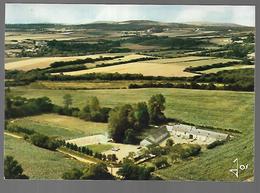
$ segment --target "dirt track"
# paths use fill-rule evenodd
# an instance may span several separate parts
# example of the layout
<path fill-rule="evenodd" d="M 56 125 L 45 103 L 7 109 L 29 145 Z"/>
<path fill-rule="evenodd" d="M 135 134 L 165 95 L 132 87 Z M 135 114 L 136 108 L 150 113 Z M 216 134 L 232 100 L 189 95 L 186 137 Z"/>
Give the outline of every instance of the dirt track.
<path fill-rule="evenodd" d="M 18 139 L 21 139 L 24 138 L 18 135 L 7 132 L 4 132 L 4 134 Z"/>

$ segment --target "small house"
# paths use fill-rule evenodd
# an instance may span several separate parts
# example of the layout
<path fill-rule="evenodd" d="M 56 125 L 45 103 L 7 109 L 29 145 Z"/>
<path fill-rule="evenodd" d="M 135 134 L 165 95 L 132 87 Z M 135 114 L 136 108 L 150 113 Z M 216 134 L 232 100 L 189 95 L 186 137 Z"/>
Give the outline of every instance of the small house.
<path fill-rule="evenodd" d="M 170 135 L 167 129 L 165 128 L 167 127 L 161 127 L 157 128 L 155 132 L 151 133 L 150 135 L 140 142 L 140 146 L 146 146 L 154 144 L 158 144 L 160 143 L 170 136 Z"/>

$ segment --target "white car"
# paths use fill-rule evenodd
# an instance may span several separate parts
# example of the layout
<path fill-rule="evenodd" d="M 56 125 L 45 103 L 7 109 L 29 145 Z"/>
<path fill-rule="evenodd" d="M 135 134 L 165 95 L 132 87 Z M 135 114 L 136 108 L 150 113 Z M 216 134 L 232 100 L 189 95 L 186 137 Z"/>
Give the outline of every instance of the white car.
<path fill-rule="evenodd" d="M 119 151 L 121 149 L 114 147 L 110 150 L 115 151 Z"/>

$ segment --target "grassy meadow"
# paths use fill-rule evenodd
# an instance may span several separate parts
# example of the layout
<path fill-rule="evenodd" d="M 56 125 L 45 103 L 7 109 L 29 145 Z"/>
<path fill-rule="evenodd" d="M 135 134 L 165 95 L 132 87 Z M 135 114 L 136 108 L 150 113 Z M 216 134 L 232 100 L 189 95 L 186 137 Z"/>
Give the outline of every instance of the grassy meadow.
<path fill-rule="evenodd" d="M 87 167 L 87 164 L 83 164 L 83 163 L 70 158 L 61 153 L 57 152 L 50 151 L 42 148 L 37 147 L 27 142 L 22 139 L 18 139 L 5 135 L 4 150 L 4 154 L 5 156 L 9 155 L 14 157 L 22 166 L 24 170 L 25 175 L 30 176 L 30 179 L 61 179 L 62 174 L 67 170 L 74 168 L 74 167 L 78 168 L 82 168 Z"/>
<path fill-rule="evenodd" d="M 53 137 L 57 137 L 63 139 L 71 139 L 80 137 L 85 136 L 98 134 L 107 132 L 107 124 L 102 123 L 90 122 L 85 121 L 78 118 L 54 114 L 41 114 L 43 115 L 25 117 L 23 118 L 13 120 L 13 124 L 31 129 L 43 134 Z"/>
<path fill-rule="evenodd" d="M 94 152 L 98 152 L 100 153 L 110 150 L 113 146 L 111 144 L 95 144 L 91 145 L 86 146 Z"/>
<path fill-rule="evenodd" d="M 199 125 L 203 125 L 236 130 L 243 132 L 240 134 L 236 134 L 232 141 L 223 146 L 218 147 L 213 150 L 204 151 L 200 156 L 192 160 L 173 165 L 170 167 L 156 172 L 164 178 L 169 179 L 207 180 L 240 180 L 253 176 L 253 161 L 254 123 L 254 93 L 246 92 L 220 91 L 180 89 L 170 88 L 172 89 L 140 89 L 134 90 L 124 89 L 102 90 L 79 90 L 75 91 L 65 90 L 55 90 L 31 89 L 25 90 L 21 88 L 16 88 L 11 90 L 12 94 L 18 95 L 30 98 L 45 96 L 49 97 L 54 103 L 61 105 L 63 95 L 70 93 L 73 97 L 73 105 L 79 107 L 85 104 L 84 99 L 89 96 L 97 96 L 102 106 L 106 106 L 113 107 L 117 105 L 128 103 L 135 103 L 139 101 L 147 101 L 153 94 L 162 93 L 166 98 L 166 113 L 167 117 L 175 118 Z M 251 167 L 246 171 L 241 174 L 239 179 L 234 178 L 229 169 L 233 167 L 231 162 L 237 157 L 243 163 L 248 163 Z"/>

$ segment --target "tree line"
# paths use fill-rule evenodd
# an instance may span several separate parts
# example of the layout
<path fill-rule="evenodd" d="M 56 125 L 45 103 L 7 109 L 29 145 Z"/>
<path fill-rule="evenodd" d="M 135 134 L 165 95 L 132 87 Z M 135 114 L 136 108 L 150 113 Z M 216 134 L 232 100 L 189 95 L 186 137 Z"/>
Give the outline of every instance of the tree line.
<path fill-rule="evenodd" d="M 129 84 L 128 88 L 131 89 L 148 88 L 176 88 L 193 89 L 211 90 L 215 90 L 219 88 L 214 84 L 212 83 L 199 84 L 195 82 L 187 83 L 172 83 L 166 82 L 168 83 L 153 83 L 135 84 Z M 222 89 L 220 86 L 219 89 Z"/>
<path fill-rule="evenodd" d="M 238 90 L 247 91 L 254 91 L 254 69 L 249 68 L 251 69 L 240 69 L 232 70 L 220 71 L 216 73 L 206 74 L 204 74 L 200 76 L 193 77 L 193 80 L 197 82 L 204 82 L 221 83 L 225 84 L 223 89 L 226 90 L 233 90 L 240 91 Z"/>
<path fill-rule="evenodd" d="M 203 71 L 214 68 L 220 68 L 225 67 L 232 66 L 242 63 L 239 61 L 230 61 L 232 62 L 221 63 L 217 63 L 209 65 L 197 66 L 191 67 L 193 66 L 185 68 L 184 72 L 185 71 L 187 72 L 198 73 L 198 71 Z"/>

